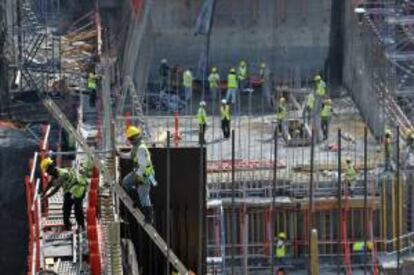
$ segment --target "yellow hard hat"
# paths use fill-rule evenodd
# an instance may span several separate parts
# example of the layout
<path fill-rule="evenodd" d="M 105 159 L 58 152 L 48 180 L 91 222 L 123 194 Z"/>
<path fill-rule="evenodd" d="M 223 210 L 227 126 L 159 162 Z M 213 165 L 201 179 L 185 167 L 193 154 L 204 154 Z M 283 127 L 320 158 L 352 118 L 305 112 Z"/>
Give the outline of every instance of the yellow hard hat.
<path fill-rule="evenodd" d="M 368 243 L 367 241 L 367 250 L 372 251 L 373 247 L 373 243 L 369 241 Z"/>
<path fill-rule="evenodd" d="M 236 71 L 235 68 L 231 67 L 233 68 L 230 68 L 230 72 L 233 73 L 237 72 Z"/>
<path fill-rule="evenodd" d="M 320 75 L 316 75 L 314 79 L 316 81 L 317 81 L 321 80 L 321 76 Z"/>
<path fill-rule="evenodd" d="M 278 237 L 282 239 L 286 239 L 286 233 L 284 232 L 280 232 L 278 235 Z"/>
<path fill-rule="evenodd" d="M 217 68 L 215 67 L 213 67 L 212 70 L 213 73 L 217 72 Z"/>
<path fill-rule="evenodd" d="M 130 139 L 134 137 L 139 137 L 141 134 L 141 129 L 137 127 L 133 126 L 129 126 L 126 133 L 127 138 Z"/>
<path fill-rule="evenodd" d="M 280 102 L 285 102 L 286 101 L 285 97 L 281 97 L 280 100 Z"/>
<path fill-rule="evenodd" d="M 51 165 L 53 164 L 53 160 L 52 159 L 48 157 L 48 158 L 43 159 L 40 164 L 41 170 L 44 172 L 46 172 L 50 166 Z"/>
<path fill-rule="evenodd" d="M 243 59 L 240 63 L 240 65 L 246 65 L 246 63 Z"/>

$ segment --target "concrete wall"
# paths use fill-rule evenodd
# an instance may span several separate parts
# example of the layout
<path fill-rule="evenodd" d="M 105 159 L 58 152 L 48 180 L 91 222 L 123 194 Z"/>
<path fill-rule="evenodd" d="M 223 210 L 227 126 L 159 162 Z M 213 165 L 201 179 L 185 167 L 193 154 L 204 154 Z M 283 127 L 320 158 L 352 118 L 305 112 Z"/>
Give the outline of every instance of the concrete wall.
<path fill-rule="evenodd" d="M 307 74 L 312 75 L 318 70 L 323 69 L 329 50 L 329 44 L 332 0 L 224 0 L 217 0 L 216 13 L 211 39 L 211 63 L 225 69 L 243 59 L 255 66 L 263 59 L 281 75 L 287 75 L 300 68 L 302 75 Z M 159 61 L 162 57 L 166 57 L 170 64 L 177 64 L 196 69 L 205 38 L 200 36 L 194 37 L 193 33 L 194 25 L 203 0 L 153 0 L 153 10 L 152 15 L 156 40 L 154 64 L 158 66 Z"/>

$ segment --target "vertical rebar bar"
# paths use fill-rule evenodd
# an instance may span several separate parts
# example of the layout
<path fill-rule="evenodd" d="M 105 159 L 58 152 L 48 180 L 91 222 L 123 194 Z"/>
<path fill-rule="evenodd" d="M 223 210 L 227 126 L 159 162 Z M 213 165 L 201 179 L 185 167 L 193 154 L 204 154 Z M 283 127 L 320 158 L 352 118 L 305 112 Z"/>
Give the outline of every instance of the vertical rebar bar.
<path fill-rule="evenodd" d="M 310 238 L 313 226 L 313 185 L 314 161 L 314 135 L 315 131 L 313 126 L 311 136 L 311 150 L 310 155 L 311 153 L 310 160 L 310 175 L 309 194 L 309 222 L 308 235 Z M 308 254 L 309 268 L 311 267 L 310 246 L 310 239 L 309 237 L 308 240 Z"/>
<path fill-rule="evenodd" d="M 165 204 L 166 210 L 166 236 L 167 248 L 166 267 L 166 275 L 170 274 L 170 197 L 171 175 L 171 161 L 170 156 L 171 158 L 170 136 L 170 131 L 167 131 L 167 145 L 166 158 L 167 156 L 166 165 L 166 206 Z"/>
<path fill-rule="evenodd" d="M 232 259 L 231 268 L 231 275 L 235 274 L 234 271 L 235 250 L 236 230 L 235 203 L 235 131 L 233 128 L 232 133 L 232 148 L 231 155 L 232 153 L 231 166 L 231 198 L 231 214 L 232 218 L 231 227 L 232 231 L 231 232 L 231 261 Z"/>
<path fill-rule="evenodd" d="M 273 172 L 273 176 L 272 197 L 272 203 L 270 221 L 270 228 L 271 246 L 270 253 L 271 259 L 270 264 L 271 262 L 271 274 L 274 274 L 274 270 L 275 258 L 273 254 L 274 248 L 274 217 L 275 201 L 275 197 L 277 182 L 277 163 L 278 145 L 277 141 L 278 131 L 278 127 L 275 127 L 274 134 L 274 153 Z"/>
<path fill-rule="evenodd" d="M 199 212 L 198 219 L 199 225 L 198 240 L 199 246 L 198 257 L 197 274 L 203 274 L 204 270 L 205 270 L 202 264 L 205 256 L 203 252 L 204 251 L 203 247 L 205 243 L 204 238 L 203 229 L 206 224 L 206 219 L 207 219 L 205 211 L 204 212 L 205 206 L 204 204 L 205 202 L 204 192 L 205 188 L 205 176 L 204 169 L 205 165 L 204 161 L 205 157 L 204 151 L 205 153 L 203 142 L 200 142 L 199 146 L 200 158 L 200 166 L 199 189 Z"/>
<path fill-rule="evenodd" d="M 396 187 L 397 197 L 396 195 L 397 215 L 397 223 L 396 227 L 397 235 L 397 275 L 401 274 L 400 273 L 400 202 L 400 151 L 400 128 L 401 127 L 397 126 L 397 149 L 396 151 L 397 155 L 396 162 L 397 160 L 396 182 L 397 186 Z"/>
<path fill-rule="evenodd" d="M 341 129 L 338 129 L 337 144 L 338 142 L 338 194 L 337 192 L 338 200 L 338 230 L 337 251 L 337 256 L 338 254 L 337 261 L 337 275 L 341 274 L 340 266 L 341 258 L 343 258 L 338 255 L 341 255 L 341 225 L 340 221 L 341 217 L 342 199 L 342 191 L 341 176 L 342 172 L 341 161 L 341 151 L 342 153 L 341 146 Z"/>
<path fill-rule="evenodd" d="M 368 170 L 367 163 L 367 138 L 368 134 L 367 127 L 365 127 L 364 130 L 364 211 L 363 216 L 364 236 L 364 275 L 368 274 L 367 273 L 367 268 L 368 256 L 367 252 L 368 252 L 367 248 L 368 228 L 368 221 L 367 196 L 368 189 L 367 188 L 367 179 L 368 181 L 367 174 L 368 176 L 367 171 Z"/>

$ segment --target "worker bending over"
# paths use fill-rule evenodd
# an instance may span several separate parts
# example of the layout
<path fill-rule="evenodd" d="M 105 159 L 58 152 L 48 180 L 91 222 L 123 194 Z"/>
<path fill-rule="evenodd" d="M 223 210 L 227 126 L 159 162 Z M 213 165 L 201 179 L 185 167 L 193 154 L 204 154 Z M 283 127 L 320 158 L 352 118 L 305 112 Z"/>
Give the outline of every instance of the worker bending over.
<path fill-rule="evenodd" d="M 392 168 L 391 160 L 392 162 L 392 151 L 393 147 L 392 134 L 391 130 L 387 130 L 385 131 L 384 144 L 384 163 L 385 169 L 384 167 L 384 172 L 390 171 L 394 170 Z"/>
<path fill-rule="evenodd" d="M 220 108 L 221 126 L 223 132 L 223 136 L 226 140 L 227 139 L 230 137 L 230 124 L 231 118 L 230 111 L 230 107 L 225 99 L 223 99 L 221 103 L 222 103 Z"/>
<path fill-rule="evenodd" d="M 131 194 L 135 189 L 138 194 L 141 209 L 145 217 L 145 221 L 148 223 L 153 223 L 153 213 L 150 198 L 150 192 L 151 186 L 156 186 L 155 173 L 151 158 L 151 155 L 146 145 L 142 139 L 142 132 L 140 128 L 133 126 L 129 126 L 126 134 L 128 141 L 132 144 L 132 148 L 130 154 L 119 153 L 122 158 L 131 158 L 133 162 L 133 170 L 122 179 L 122 184 Z"/>
<path fill-rule="evenodd" d="M 286 128 L 287 109 L 287 105 L 285 97 L 281 97 L 279 100 L 277 108 L 276 117 L 277 125 L 279 133 L 279 134 L 283 134 L 283 132 Z"/>
<path fill-rule="evenodd" d="M 355 188 L 357 176 L 357 173 L 351 159 L 350 157 L 346 158 L 346 164 L 345 181 L 347 185 L 348 191 L 351 196 L 353 196 L 355 192 Z"/>
<path fill-rule="evenodd" d="M 227 88 L 226 101 L 230 104 L 235 104 L 236 102 L 236 94 L 238 87 L 238 82 L 235 68 L 230 68 L 229 73 L 227 77 Z"/>
<path fill-rule="evenodd" d="M 322 105 L 322 107 L 320 113 L 321 127 L 323 135 L 323 140 L 328 140 L 329 136 L 329 127 L 333 111 L 332 104 L 332 100 L 330 99 L 326 99 Z"/>
<path fill-rule="evenodd" d="M 73 205 L 75 212 L 75 218 L 79 228 L 84 229 L 85 227 L 84 222 L 83 201 L 87 188 L 87 179 L 79 174 L 76 170 L 70 169 L 56 168 L 52 159 L 50 158 L 45 158 L 40 162 L 41 169 L 43 173 L 46 173 L 51 177 L 48 185 L 41 195 L 42 200 L 49 198 L 59 191 L 62 186 L 64 194 L 63 203 L 63 221 L 65 230 L 71 230 L 72 226 L 70 220 L 71 211 Z"/>
<path fill-rule="evenodd" d="M 217 67 L 213 67 L 208 77 L 209 86 L 209 90 L 211 95 L 211 99 L 212 99 L 214 103 L 216 98 L 217 98 L 217 93 L 218 95 L 220 91 L 219 86 L 220 88 L 220 76 L 217 71 Z"/>
<path fill-rule="evenodd" d="M 287 252 L 286 245 L 286 233 L 284 232 L 280 232 L 277 237 L 276 240 L 275 256 L 276 260 L 276 264 L 278 268 L 278 271 L 283 271 L 285 266 L 286 266 L 285 257 L 286 259 L 286 250 Z"/>
<path fill-rule="evenodd" d="M 206 144 L 205 138 L 205 134 L 207 123 L 207 117 L 205 109 L 206 103 L 205 101 L 201 101 L 199 105 L 199 109 L 198 110 L 196 119 L 199 126 L 199 144 L 201 145 Z"/>

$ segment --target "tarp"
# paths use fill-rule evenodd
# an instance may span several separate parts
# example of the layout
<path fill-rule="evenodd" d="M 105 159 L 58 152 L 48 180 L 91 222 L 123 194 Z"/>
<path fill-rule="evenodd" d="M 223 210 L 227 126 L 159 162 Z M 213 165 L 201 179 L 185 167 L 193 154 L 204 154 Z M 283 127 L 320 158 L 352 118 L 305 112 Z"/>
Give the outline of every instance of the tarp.
<path fill-rule="evenodd" d="M 201 9 L 200 13 L 196 21 L 195 29 L 194 31 L 194 35 L 205 35 L 209 34 L 213 17 L 214 8 L 215 4 L 215 0 L 206 0 L 203 5 Z"/>

